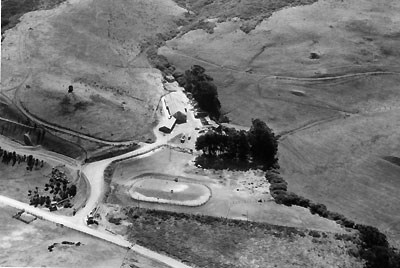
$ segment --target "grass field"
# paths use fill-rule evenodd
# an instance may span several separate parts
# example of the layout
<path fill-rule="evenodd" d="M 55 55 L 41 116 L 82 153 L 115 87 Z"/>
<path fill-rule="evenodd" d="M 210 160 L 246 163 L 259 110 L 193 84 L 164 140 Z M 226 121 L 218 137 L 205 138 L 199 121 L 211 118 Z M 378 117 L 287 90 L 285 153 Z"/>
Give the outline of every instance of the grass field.
<path fill-rule="evenodd" d="M 128 212 L 128 220 L 131 224 L 128 231 L 129 239 L 139 244 L 157 251 L 162 252 L 199 267 L 211 268 L 236 267 L 347 267 L 362 267 L 362 263 L 349 255 L 349 251 L 357 252 L 357 247 L 352 240 L 348 241 L 335 239 L 335 235 L 330 233 L 311 232 L 307 230 L 283 227 L 265 224 L 259 224 L 243 221 L 234 221 L 217 218 L 166 212 L 133 209 Z"/>
<path fill-rule="evenodd" d="M 398 17 L 400 6 L 397 1 L 350 0 L 340 1 L 320 0 L 314 4 L 284 9 L 273 14 L 248 33 L 242 31 L 245 20 L 226 20 L 213 26 L 213 31 L 197 29 L 175 38 L 159 49 L 159 53 L 165 56 L 180 70 L 185 70 L 194 64 L 202 65 L 213 78 L 217 86 L 223 110 L 227 112 L 233 123 L 249 126 L 252 118 L 262 118 L 277 133 L 285 134 L 279 143 L 281 173 L 289 183 L 289 190 L 321 203 L 327 204 L 330 210 L 339 212 L 356 221 L 376 226 L 386 233 L 393 244 L 399 246 L 400 230 L 400 213 L 398 209 L 399 175 L 398 166 L 385 161 L 384 156 L 399 157 L 399 121 L 397 115 L 400 107 L 398 87 L 400 80 L 399 54 L 396 48 L 400 46 Z M 392 74 L 352 75 L 378 71 Z M 345 76 L 340 78 L 328 79 L 336 76 Z"/>
<path fill-rule="evenodd" d="M 396 13 L 380 13 L 380 18 L 373 24 L 374 30 L 367 36 L 362 24 L 353 22 L 350 13 L 360 5 L 365 9 L 374 7 L 373 1 L 354 2 L 349 0 L 342 4 L 331 1 L 321 1 L 310 6 L 290 8 L 275 13 L 247 35 L 240 30 L 241 21 L 230 21 L 217 24 L 212 34 L 197 29 L 167 42 L 165 47 L 160 48 L 159 52 L 167 57 L 179 70 L 185 70 L 194 64 L 201 64 L 213 78 L 217 86 L 223 109 L 228 112 L 231 122 L 249 126 L 252 118 L 259 117 L 265 120 L 278 132 L 290 130 L 317 121 L 339 116 L 343 113 L 352 113 L 376 111 L 386 107 L 398 107 L 399 97 L 397 93 L 398 75 L 388 75 L 373 77 L 350 77 L 329 81 L 311 81 L 275 79 L 274 76 L 312 77 L 317 78 L 327 76 L 344 75 L 361 72 L 386 71 L 400 72 L 396 62 L 396 56 L 392 53 L 390 57 L 382 52 L 382 46 L 394 46 L 400 41 L 396 37 L 395 25 L 386 25 L 383 21 Z M 372 24 L 370 15 L 366 9 L 363 14 L 366 22 Z M 313 51 L 322 56 L 316 60 L 308 58 Z M 343 20 L 338 21 L 336 13 L 343 13 Z M 225 44 L 236 44 L 229 49 L 225 49 Z M 393 7 L 388 3 L 381 8 L 388 9 Z M 295 91 L 304 92 L 300 95 L 292 94 Z M 324 14 L 324 16 L 311 16 L 315 14 Z M 365 39 L 371 40 L 369 44 Z"/>
<path fill-rule="evenodd" d="M 1 176 L 0 183 L 0 190 L 1 194 L 11 198 L 13 198 L 22 202 L 29 203 L 28 190 L 34 190 L 35 187 L 43 187 L 45 183 L 48 183 L 48 178 L 45 176 L 51 173 L 52 167 L 46 163 L 43 168 L 35 168 L 31 171 L 26 170 L 26 162 L 22 162 L 12 167 L 11 164 L 7 165 L 3 163 L 0 163 L 0 172 Z"/>
<path fill-rule="evenodd" d="M 87 134 L 109 140 L 136 140 L 145 141 L 154 138 L 152 129 L 157 120 L 155 110 L 164 91 L 161 72 L 151 67 L 143 50 L 164 35 L 177 27 L 177 21 L 184 10 L 171 1 L 139 1 L 133 2 L 119 1 L 90 1 L 86 0 L 67 5 L 62 5 L 53 10 L 27 13 L 20 24 L 7 32 L 2 43 L 2 90 L 11 98 L 17 88 L 21 88 L 21 99 L 30 112 L 46 121 Z M 73 86 L 75 97 L 71 97 L 69 104 L 60 104 L 67 93 L 69 84 Z"/>
<path fill-rule="evenodd" d="M 145 208 L 178 212 L 199 214 L 237 219 L 241 219 L 283 225 L 335 232 L 343 231 L 335 222 L 313 215 L 306 209 L 298 207 L 288 207 L 276 204 L 271 198 L 268 185 L 262 172 L 238 172 L 203 170 L 194 166 L 192 160 L 194 160 L 192 155 L 168 149 L 163 149 L 147 157 L 119 162 L 114 171 L 110 185 L 112 189 L 109 194 L 106 203 L 124 206 L 137 206 Z M 204 205 L 197 207 L 188 207 L 137 201 L 132 198 L 129 191 L 129 186 L 135 182 L 135 178 L 147 173 L 161 173 L 185 178 L 185 180 L 206 185 L 211 191 L 212 197 Z"/>
<path fill-rule="evenodd" d="M 43 266 L 50 267 L 102 267 L 107 268 L 130 267 L 149 268 L 147 267 L 162 268 L 166 268 L 166 266 L 154 261 L 147 259 L 142 256 L 126 250 L 120 247 L 66 228 L 59 227 L 52 223 L 40 220 L 36 220 L 29 224 L 26 224 L 11 217 L 19 211 L 8 207 L 2 207 L 0 203 L 0 267 L 39 267 Z M 80 246 L 61 245 L 62 241 L 77 242 L 81 242 Z M 51 253 L 47 248 L 55 243 L 58 243 Z"/>
<path fill-rule="evenodd" d="M 400 149 L 398 141 L 398 134 L 395 130 L 400 128 L 397 112 L 393 111 L 369 116 L 364 118 L 357 117 L 344 119 L 299 132 L 281 141 L 280 146 L 280 159 L 282 174 L 288 182 L 290 190 L 316 201 L 327 205 L 330 210 L 340 212 L 355 221 L 376 226 L 388 236 L 393 244 L 400 246 L 400 213 L 399 206 L 400 198 L 398 194 L 400 187 L 400 167 L 384 159 L 388 156 L 398 156 Z"/>
<path fill-rule="evenodd" d="M 44 188 L 46 183 L 49 183 L 49 176 L 51 173 L 53 166 L 52 166 L 45 162 L 43 168 L 35 168 L 31 171 L 26 170 L 26 162 L 22 162 L 14 166 L 0 163 L 0 194 L 29 204 L 28 190 L 33 190 L 38 186 L 40 194 L 45 194 Z M 61 213 L 71 215 L 74 208 L 79 208 L 85 203 L 88 196 L 88 186 L 86 182 L 83 178 L 77 178 L 77 174 L 71 170 L 60 167 L 57 167 L 66 172 L 68 179 L 77 186 L 77 194 L 71 201 L 73 208 L 63 209 Z"/>

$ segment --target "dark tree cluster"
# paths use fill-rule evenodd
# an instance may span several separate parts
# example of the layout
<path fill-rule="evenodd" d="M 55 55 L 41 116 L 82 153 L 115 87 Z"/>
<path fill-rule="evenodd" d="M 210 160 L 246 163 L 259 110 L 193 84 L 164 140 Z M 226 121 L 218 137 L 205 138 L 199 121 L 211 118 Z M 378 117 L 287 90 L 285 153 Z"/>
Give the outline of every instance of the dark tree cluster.
<path fill-rule="evenodd" d="M 309 200 L 294 193 L 287 191 L 287 182 L 280 176 L 276 173 L 268 171 L 266 175 L 267 180 L 270 184 L 270 193 L 274 198 L 276 203 L 290 206 L 295 205 L 310 209 L 311 214 L 316 214 L 322 217 L 330 219 L 345 227 L 358 230 L 360 234 L 360 257 L 366 261 L 366 268 L 400 268 L 400 253 L 395 249 L 390 247 L 388 242 L 386 236 L 375 227 L 357 224 L 338 213 L 330 211 L 327 208 L 324 204 L 314 203 Z"/>
<path fill-rule="evenodd" d="M 276 156 L 278 148 L 277 138 L 275 136 L 272 130 L 262 121 L 258 119 L 252 120 L 252 126 L 249 131 L 239 131 L 232 128 L 223 128 L 222 126 L 220 131 L 210 131 L 196 139 L 196 150 L 201 150 L 203 153 L 203 157 L 213 158 L 217 157 L 226 160 L 238 160 L 251 163 L 255 166 L 261 166 L 266 169 L 270 168 L 277 164 L 277 158 Z"/>
<path fill-rule="evenodd" d="M 0 148 L 0 157 L 2 157 L 2 163 L 6 164 L 7 165 L 11 163 L 12 166 L 15 166 L 15 164 L 20 164 L 25 161 L 27 165 L 26 169 L 30 171 L 32 171 L 35 166 L 36 169 L 41 168 L 44 166 L 44 161 L 33 157 L 32 155 L 26 156 L 25 154 L 24 156 L 20 155 L 15 152 L 11 152 L 4 150 Z"/>
<path fill-rule="evenodd" d="M 198 65 L 193 65 L 190 70 L 186 70 L 184 74 L 175 73 L 174 75 L 180 85 L 180 86 L 184 87 L 186 91 L 192 93 L 193 97 L 197 102 L 200 108 L 210 114 L 213 119 L 217 120 L 220 118 L 221 114 L 220 110 L 221 106 L 220 102 L 218 98 L 218 94 L 216 85 L 212 82 L 213 78 L 206 74 L 204 68 Z"/>
<path fill-rule="evenodd" d="M 233 129 L 224 129 L 224 132 L 214 132 L 210 131 L 203 135 L 199 137 L 196 142 L 196 150 L 202 150 L 204 155 L 211 156 L 221 156 L 233 159 L 247 160 L 249 156 L 250 149 L 248 139 L 248 133 L 245 131 L 237 131 Z"/>
<path fill-rule="evenodd" d="M 70 183 L 65 173 L 57 168 L 53 168 L 51 173 L 49 176 L 49 182 L 44 185 L 44 191 L 51 195 L 41 195 L 37 186 L 33 191 L 31 190 L 28 191 L 28 196 L 30 200 L 30 204 L 36 207 L 40 205 L 49 208 L 52 206 L 52 202 L 54 201 L 58 203 L 64 200 L 66 200 L 63 204 L 65 208 L 72 207 L 71 203 L 65 199 L 69 199 L 75 196 L 77 192 L 77 188 L 76 185 Z"/>
<path fill-rule="evenodd" d="M 361 246 L 360 255 L 366 262 L 366 267 L 369 268 L 400 268 L 400 252 L 394 248 L 389 246 L 386 236 L 382 233 L 375 227 L 365 225 L 357 224 L 355 229 L 359 231 L 361 240 L 362 242 Z"/>
<path fill-rule="evenodd" d="M 301 207 L 308 208 L 312 214 L 316 214 L 322 217 L 330 219 L 335 221 L 345 227 L 354 228 L 355 223 L 344 216 L 338 213 L 333 212 L 329 211 L 325 205 L 311 202 L 310 200 L 296 194 L 287 190 L 287 182 L 278 174 L 274 171 L 268 171 L 266 174 L 266 178 L 270 185 L 270 193 L 274 198 L 276 203 L 281 204 L 288 206 L 296 205 Z"/>

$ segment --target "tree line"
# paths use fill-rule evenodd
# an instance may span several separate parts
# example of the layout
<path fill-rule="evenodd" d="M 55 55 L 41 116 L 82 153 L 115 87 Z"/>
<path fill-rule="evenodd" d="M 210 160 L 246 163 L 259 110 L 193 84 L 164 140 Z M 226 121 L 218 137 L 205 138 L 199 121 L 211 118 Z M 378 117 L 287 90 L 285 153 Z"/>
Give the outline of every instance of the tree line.
<path fill-rule="evenodd" d="M 213 78 L 205 73 L 205 69 L 198 65 L 193 65 L 190 70 L 186 70 L 184 74 L 180 73 L 175 73 L 174 75 L 180 86 L 184 87 L 186 91 L 191 93 L 201 109 L 209 113 L 210 117 L 218 121 L 221 115 L 221 106 L 220 102 L 218 98 L 217 86 L 213 82 Z"/>
<path fill-rule="evenodd" d="M 296 205 L 309 209 L 312 214 L 316 214 L 322 217 L 332 220 L 345 227 L 354 229 L 358 231 L 360 235 L 360 245 L 359 256 L 366 261 L 366 268 L 400 268 L 400 252 L 388 244 L 387 237 L 376 228 L 374 227 L 361 224 L 357 224 L 353 221 L 348 219 L 343 215 L 335 212 L 329 211 L 324 204 L 314 203 L 308 199 L 307 199 L 292 192 L 287 192 L 287 182 L 278 174 L 269 170 L 266 174 L 266 178 L 270 184 L 270 192 L 276 203 L 288 206 Z"/>
<path fill-rule="evenodd" d="M 16 163 L 20 164 L 24 162 L 26 162 L 27 166 L 26 169 L 30 171 L 32 171 L 34 167 L 38 168 L 42 168 L 44 165 L 44 161 L 33 157 L 32 155 L 27 155 L 29 156 L 23 155 L 23 156 L 18 154 L 14 151 L 15 152 L 10 152 L 6 150 L 4 150 L 0 148 L 0 156 L 2 159 L 2 163 L 3 163 L 7 165 L 11 163 L 12 166 L 15 166 Z"/>
<path fill-rule="evenodd" d="M 234 160 L 251 163 L 255 165 L 262 165 L 263 169 L 267 169 L 276 166 L 278 160 L 277 156 L 278 146 L 277 138 L 272 130 L 267 125 L 267 124 L 259 119 L 252 120 L 252 125 L 249 131 L 237 130 L 233 128 L 221 127 L 216 131 L 210 131 L 196 139 L 195 149 L 203 152 L 203 157 Z"/>

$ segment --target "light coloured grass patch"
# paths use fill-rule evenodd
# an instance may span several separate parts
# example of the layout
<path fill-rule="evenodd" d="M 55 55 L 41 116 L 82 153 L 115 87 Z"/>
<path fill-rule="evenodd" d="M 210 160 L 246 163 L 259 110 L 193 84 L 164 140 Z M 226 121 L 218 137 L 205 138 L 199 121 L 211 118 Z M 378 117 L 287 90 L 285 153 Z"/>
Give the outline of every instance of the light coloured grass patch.
<path fill-rule="evenodd" d="M 147 175 L 134 181 L 129 191 L 131 197 L 136 200 L 143 201 L 186 206 L 199 206 L 204 204 L 211 198 L 211 190 L 204 185 L 197 183 L 189 182 L 180 178 L 173 179 L 173 177 L 165 175 Z"/>

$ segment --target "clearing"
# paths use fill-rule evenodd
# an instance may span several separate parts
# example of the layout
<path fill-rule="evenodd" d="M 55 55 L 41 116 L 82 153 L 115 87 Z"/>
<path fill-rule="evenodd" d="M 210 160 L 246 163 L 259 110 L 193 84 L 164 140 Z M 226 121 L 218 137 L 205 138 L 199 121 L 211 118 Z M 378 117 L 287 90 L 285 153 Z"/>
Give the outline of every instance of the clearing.
<path fill-rule="evenodd" d="M 123 206 L 136 206 L 144 208 L 208 215 L 218 217 L 224 217 L 261 222 L 266 222 L 279 225 L 292 226 L 334 232 L 343 232 L 342 228 L 334 222 L 312 214 L 306 209 L 299 207 L 288 207 L 276 204 L 269 194 L 269 186 L 262 171 L 239 172 L 204 170 L 194 166 L 194 155 L 177 151 L 172 149 L 164 148 L 146 157 L 118 162 L 115 167 L 110 185 L 111 190 L 108 194 L 106 207 L 118 205 Z M 185 181 L 204 185 L 211 190 L 211 198 L 203 206 L 191 207 L 140 201 L 133 199 L 129 189 L 141 175 L 149 174 L 159 173 L 175 177 L 184 177 Z"/>

